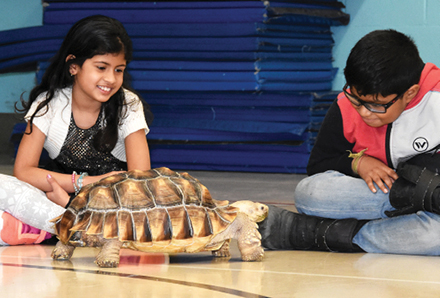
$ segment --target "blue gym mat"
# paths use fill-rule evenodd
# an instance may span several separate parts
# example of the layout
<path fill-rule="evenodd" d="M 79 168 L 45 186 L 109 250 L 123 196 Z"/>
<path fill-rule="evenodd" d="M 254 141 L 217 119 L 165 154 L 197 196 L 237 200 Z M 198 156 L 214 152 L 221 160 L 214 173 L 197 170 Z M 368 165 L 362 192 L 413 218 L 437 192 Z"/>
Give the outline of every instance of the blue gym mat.
<path fill-rule="evenodd" d="M 326 112 L 337 93 L 331 91 L 332 81 L 338 70 L 332 67 L 332 50 L 334 43 L 330 26 L 346 25 L 350 17 L 341 11 L 343 4 L 334 0 L 308 1 L 184 1 L 180 2 L 158 1 L 48 1 L 44 9 L 43 26 L 9 30 L 0 32 L 0 72 L 20 71 L 24 68 L 37 70 L 37 80 L 40 81 L 50 58 L 54 55 L 72 24 L 83 17 L 95 14 L 103 14 L 116 18 L 123 23 L 132 39 L 134 49 L 133 60 L 128 66 L 132 85 L 150 106 L 155 116 L 148 135 L 153 167 L 166 166 L 176 169 L 304 173 L 310 151 Z M 25 124 L 21 123 L 14 128 L 11 138 L 16 149 Z"/>

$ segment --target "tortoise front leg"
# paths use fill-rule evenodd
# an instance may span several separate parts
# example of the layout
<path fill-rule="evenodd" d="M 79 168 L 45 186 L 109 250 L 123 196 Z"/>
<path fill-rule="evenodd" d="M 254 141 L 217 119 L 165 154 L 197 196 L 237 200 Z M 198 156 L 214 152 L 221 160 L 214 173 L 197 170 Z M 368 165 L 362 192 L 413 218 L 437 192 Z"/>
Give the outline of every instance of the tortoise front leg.
<path fill-rule="evenodd" d="M 123 243 L 120 241 L 116 239 L 105 239 L 107 240 L 102 240 L 103 244 L 101 251 L 99 253 L 96 258 L 95 263 L 100 267 L 104 267 L 109 268 L 114 267 L 118 267 L 120 258 L 119 254 Z"/>
<path fill-rule="evenodd" d="M 237 239 L 240 252 L 241 252 L 243 262 L 244 261 L 261 261 L 264 256 L 264 251 L 261 245 L 261 236 L 257 228 L 258 227 L 256 223 L 251 221 L 245 214 L 239 213 L 233 222 L 229 226 L 226 230 L 214 236 L 211 240 L 211 244 L 217 244 L 227 240 L 233 238 Z M 209 249 L 209 243 L 207 247 Z M 222 250 L 222 247 L 219 249 Z"/>
<path fill-rule="evenodd" d="M 212 254 L 216 257 L 231 257 L 230 250 L 229 252 L 230 238 L 223 243 L 223 244 L 218 250 L 214 251 L 212 251 Z"/>
<path fill-rule="evenodd" d="M 71 257 L 75 248 L 74 246 L 67 244 L 63 244 L 62 241 L 58 241 L 54 249 L 51 254 L 51 255 L 54 260 L 69 260 Z"/>
<path fill-rule="evenodd" d="M 238 219 L 241 224 L 241 228 L 237 232 L 237 237 L 239 249 L 241 253 L 243 261 L 261 261 L 264 256 L 264 251 L 261 245 L 261 236 L 257 228 L 258 227 L 256 223 L 251 221 L 245 216 L 238 216 L 234 222 Z"/>

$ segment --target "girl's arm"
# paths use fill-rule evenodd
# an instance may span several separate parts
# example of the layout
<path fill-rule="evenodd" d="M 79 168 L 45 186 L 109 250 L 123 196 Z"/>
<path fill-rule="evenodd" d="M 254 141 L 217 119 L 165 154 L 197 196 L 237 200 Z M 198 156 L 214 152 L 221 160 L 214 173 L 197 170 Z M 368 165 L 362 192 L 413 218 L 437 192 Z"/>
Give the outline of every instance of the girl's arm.
<path fill-rule="evenodd" d="M 33 125 L 32 133 L 28 134 L 30 131 L 30 124 L 28 123 L 25 134 L 24 134 L 19 146 L 14 166 L 14 170 L 13 174 L 20 180 L 24 181 L 36 187 L 45 192 L 51 191 L 52 187 L 47 180 L 47 175 L 49 174 L 56 178 L 57 181 L 63 189 L 70 193 L 74 192 L 73 183 L 72 185 L 71 175 L 52 172 L 38 167 L 46 136 L 42 132 L 36 125 Z"/>
<path fill-rule="evenodd" d="M 14 166 L 14 170 L 13 174 L 20 180 L 24 181 L 45 192 L 51 192 L 54 190 L 48 180 L 48 175 L 51 175 L 62 188 L 68 193 L 74 193 L 75 191 L 72 181 L 72 174 L 63 174 L 43 169 L 38 167 L 46 136 L 42 132 L 36 125 L 33 125 L 33 129 L 31 134 L 27 134 L 30 130 L 29 123 L 28 125 L 19 146 Z M 84 178 L 83 186 L 84 185 L 95 182 L 105 177 L 118 173 L 116 171 L 97 176 L 88 176 Z M 77 174 L 75 183 L 79 177 Z"/>
<path fill-rule="evenodd" d="M 151 168 L 150 159 L 150 155 L 147 140 L 144 128 L 128 135 L 125 139 L 125 149 L 126 153 L 127 163 L 128 170 L 138 169 L 139 170 L 148 170 Z"/>

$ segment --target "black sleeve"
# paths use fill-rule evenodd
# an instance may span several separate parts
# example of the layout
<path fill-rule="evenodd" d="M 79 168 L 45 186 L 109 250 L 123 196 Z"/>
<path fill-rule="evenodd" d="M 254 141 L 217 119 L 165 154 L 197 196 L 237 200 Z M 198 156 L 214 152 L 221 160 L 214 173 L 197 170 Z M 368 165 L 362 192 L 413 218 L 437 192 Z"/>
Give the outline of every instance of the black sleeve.
<path fill-rule="evenodd" d="M 315 143 L 312 149 L 307 168 L 307 174 L 311 175 L 329 170 L 335 170 L 350 176 L 355 176 L 351 168 L 352 158 L 348 158 L 349 152 L 347 151 L 352 151 L 354 144 L 349 142 L 344 135 L 342 116 L 336 99 L 330 107 L 325 117 L 320 129 Z"/>

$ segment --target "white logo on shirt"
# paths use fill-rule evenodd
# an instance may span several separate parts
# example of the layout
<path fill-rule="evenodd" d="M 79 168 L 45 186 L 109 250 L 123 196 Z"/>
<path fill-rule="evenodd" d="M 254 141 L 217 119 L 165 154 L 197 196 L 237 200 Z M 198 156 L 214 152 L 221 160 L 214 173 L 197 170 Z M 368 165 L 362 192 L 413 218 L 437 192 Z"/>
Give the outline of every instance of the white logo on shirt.
<path fill-rule="evenodd" d="M 418 152 L 422 152 L 427 150 L 429 146 L 428 140 L 422 137 L 419 137 L 414 140 L 413 145 L 414 150 Z"/>

